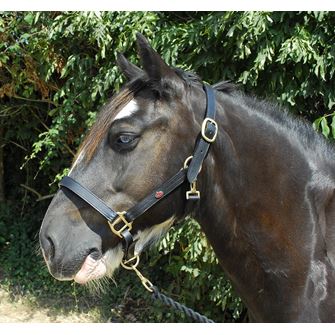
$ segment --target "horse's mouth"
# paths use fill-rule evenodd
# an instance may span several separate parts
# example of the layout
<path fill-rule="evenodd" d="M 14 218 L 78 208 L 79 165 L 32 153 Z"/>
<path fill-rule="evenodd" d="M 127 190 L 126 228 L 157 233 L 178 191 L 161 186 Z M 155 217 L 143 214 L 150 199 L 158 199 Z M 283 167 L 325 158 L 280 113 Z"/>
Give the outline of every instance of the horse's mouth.
<path fill-rule="evenodd" d="M 114 248 L 109 250 L 101 257 L 94 257 L 94 254 L 89 254 L 85 259 L 80 269 L 76 274 L 73 279 L 76 282 L 80 284 L 85 284 L 93 280 L 99 279 L 105 276 L 111 277 L 116 269 L 119 267 L 123 256 L 121 245 Z"/>
<path fill-rule="evenodd" d="M 82 264 L 81 268 L 76 274 L 74 278 L 74 281 L 80 284 L 85 284 L 90 281 L 93 280 L 101 278 L 106 275 L 107 271 L 106 261 L 105 256 L 97 260 L 95 259 L 90 255 L 88 255 L 85 259 L 83 264 Z"/>

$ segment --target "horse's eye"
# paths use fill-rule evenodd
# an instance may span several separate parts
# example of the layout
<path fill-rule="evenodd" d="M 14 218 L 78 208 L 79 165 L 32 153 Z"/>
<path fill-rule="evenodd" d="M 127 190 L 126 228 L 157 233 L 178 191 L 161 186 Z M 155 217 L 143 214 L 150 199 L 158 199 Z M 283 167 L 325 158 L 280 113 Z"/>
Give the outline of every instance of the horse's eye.
<path fill-rule="evenodd" d="M 114 137 L 115 138 L 111 137 L 110 142 L 111 145 L 113 149 L 119 152 L 125 151 L 129 151 L 135 148 L 137 144 L 139 139 L 139 135 L 130 133 L 121 133 Z"/>
<path fill-rule="evenodd" d="M 117 139 L 117 143 L 122 145 L 126 145 L 132 143 L 136 138 L 136 136 L 135 135 L 127 134 L 122 134 L 124 135 L 120 135 Z"/>

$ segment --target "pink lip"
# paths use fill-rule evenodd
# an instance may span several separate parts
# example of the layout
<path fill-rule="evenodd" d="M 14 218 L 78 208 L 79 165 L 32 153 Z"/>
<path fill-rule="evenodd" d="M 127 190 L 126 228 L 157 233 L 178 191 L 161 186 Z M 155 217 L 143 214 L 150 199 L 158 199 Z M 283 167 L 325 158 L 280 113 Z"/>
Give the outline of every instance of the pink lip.
<path fill-rule="evenodd" d="M 89 255 L 90 256 L 87 256 L 81 268 L 74 278 L 74 281 L 80 284 L 85 284 L 91 280 L 98 279 L 102 277 L 106 274 L 107 269 L 105 263 L 103 259 L 95 260 Z"/>

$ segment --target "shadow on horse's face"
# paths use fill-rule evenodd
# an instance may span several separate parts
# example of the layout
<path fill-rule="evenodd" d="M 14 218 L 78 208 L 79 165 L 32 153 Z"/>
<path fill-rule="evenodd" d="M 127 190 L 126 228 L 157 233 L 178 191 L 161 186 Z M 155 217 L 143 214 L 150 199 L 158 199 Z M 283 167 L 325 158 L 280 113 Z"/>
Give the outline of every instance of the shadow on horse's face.
<path fill-rule="evenodd" d="M 192 151 L 195 138 L 199 130 L 190 109 L 194 109 L 196 102 L 187 102 L 188 98 L 202 95 L 201 86 L 197 92 L 192 91 L 172 68 L 167 66 L 142 37 L 138 43 L 144 71 L 129 63 L 123 56 L 119 56 L 118 63 L 122 71 L 131 81 L 104 109 L 96 123 L 91 130 L 78 153 L 69 175 L 96 194 L 110 207 L 117 211 L 127 210 L 142 199 L 150 192 L 182 167 L 185 159 Z M 119 240 L 110 230 L 106 221 L 100 214 L 70 191 L 62 189 L 56 195 L 50 205 L 43 221 L 40 233 L 40 241 L 44 257 L 53 276 L 61 280 L 75 280 L 81 284 L 106 275 L 111 275 L 122 259 L 123 253 Z M 184 194 L 180 188 L 135 221 L 133 230 L 136 238 L 134 247 L 136 252 L 140 252 L 164 233 L 171 225 L 175 219 L 183 215 L 185 200 Z"/>

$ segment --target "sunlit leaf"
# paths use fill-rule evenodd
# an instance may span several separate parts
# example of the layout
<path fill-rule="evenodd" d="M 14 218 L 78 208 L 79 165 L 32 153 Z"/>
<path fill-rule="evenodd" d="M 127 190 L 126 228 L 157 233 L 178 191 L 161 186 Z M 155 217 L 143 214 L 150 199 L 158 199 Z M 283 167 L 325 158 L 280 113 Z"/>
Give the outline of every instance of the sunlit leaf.
<path fill-rule="evenodd" d="M 327 139 L 330 133 L 330 129 L 328 125 L 326 117 L 323 117 L 321 120 L 321 130 L 323 135 L 324 135 Z"/>

